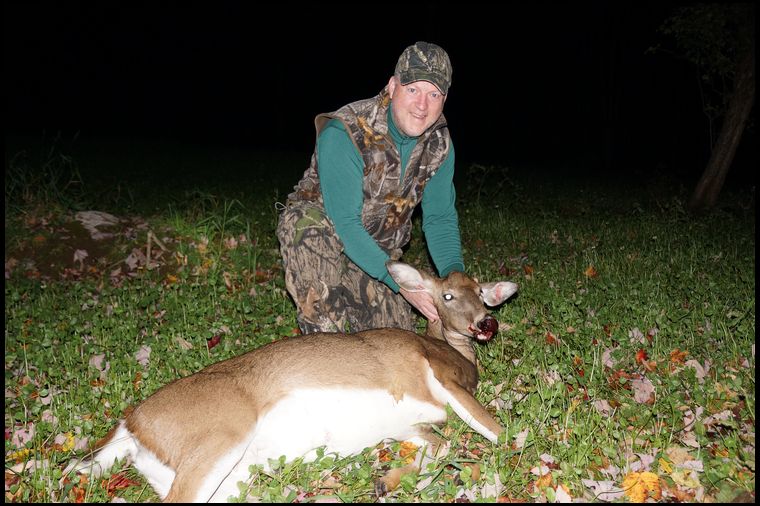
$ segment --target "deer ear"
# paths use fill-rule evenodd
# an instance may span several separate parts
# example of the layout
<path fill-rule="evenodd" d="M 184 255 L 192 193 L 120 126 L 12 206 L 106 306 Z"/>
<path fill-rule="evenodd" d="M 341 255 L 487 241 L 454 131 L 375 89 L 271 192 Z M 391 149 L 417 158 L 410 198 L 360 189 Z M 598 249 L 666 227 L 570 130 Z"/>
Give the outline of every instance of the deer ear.
<path fill-rule="evenodd" d="M 387 261 L 386 266 L 392 278 L 404 289 L 410 291 L 430 291 L 434 281 L 426 274 L 405 263 L 394 261 Z"/>
<path fill-rule="evenodd" d="M 505 281 L 500 282 L 480 283 L 481 294 L 486 305 L 493 307 L 500 304 L 506 300 L 518 290 L 518 285 L 514 283 Z"/>

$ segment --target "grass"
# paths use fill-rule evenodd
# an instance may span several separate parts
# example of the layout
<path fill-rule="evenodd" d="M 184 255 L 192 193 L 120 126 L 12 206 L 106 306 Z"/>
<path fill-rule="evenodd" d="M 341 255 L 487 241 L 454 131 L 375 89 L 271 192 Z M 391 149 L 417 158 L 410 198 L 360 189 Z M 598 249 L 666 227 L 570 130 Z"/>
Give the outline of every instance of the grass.
<path fill-rule="evenodd" d="M 520 295 L 493 312 L 501 323 L 498 337 L 477 350 L 482 374 L 477 396 L 507 429 L 504 441 L 492 446 L 453 415 L 439 431 L 451 444 L 449 454 L 407 477 L 387 501 L 534 500 L 571 498 L 624 501 L 648 496 L 659 501 L 727 501 L 754 496 L 755 312 L 754 191 L 726 193 L 719 209 L 697 218 L 682 212 L 685 193 L 680 187 L 636 181 L 620 186 L 581 177 L 539 181 L 525 171 L 476 165 L 459 168 L 458 194 L 464 253 L 468 271 L 482 280 L 510 279 L 520 284 Z M 307 157 L 169 145 L 97 144 L 76 150 L 58 146 L 31 157 L 32 150 L 6 161 L 5 405 L 6 502 L 156 500 L 156 495 L 133 469 L 117 466 L 102 481 L 61 474 L 68 460 L 104 435 L 125 410 L 173 379 L 295 332 L 295 310 L 285 291 L 274 232 L 277 216 L 274 202 L 282 201 L 307 164 Z M 313 463 L 281 462 L 270 474 L 254 468 L 238 500 L 374 502 L 373 482 L 388 467 L 400 466 L 410 457 L 405 446 L 394 442 L 349 458 L 325 455 Z M 95 247 L 66 228 L 77 210 L 97 209 L 130 219 L 106 247 L 75 263 L 71 251 Z M 146 252 L 148 230 L 165 244 L 153 268 L 140 263 L 132 270 L 123 261 L 136 247 Z M 429 265 L 418 219 L 405 260 L 419 266 Z M 645 488 L 634 481 L 653 475 L 656 485 Z"/>

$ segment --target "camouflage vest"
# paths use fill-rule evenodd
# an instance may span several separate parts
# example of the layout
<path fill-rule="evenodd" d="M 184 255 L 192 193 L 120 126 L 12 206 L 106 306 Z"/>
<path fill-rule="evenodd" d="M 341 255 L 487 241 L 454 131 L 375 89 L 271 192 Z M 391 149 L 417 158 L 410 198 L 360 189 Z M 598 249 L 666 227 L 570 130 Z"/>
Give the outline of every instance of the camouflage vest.
<path fill-rule="evenodd" d="M 330 119 L 337 118 L 343 123 L 364 161 L 362 222 L 366 230 L 387 253 L 394 257 L 400 254 L 399 249 L 409 242 L 411 231 L 411 216 L 414 209 L 421 200 L 424 187 L 446 158 L 449 152 L 450 138 L 444 115 L 419 137 L 411 155 L 402 181 L 400 181 L 401 167 L 400 155 L 388 131 L 387 117 L 390 99 L 386 86 L 376 97 L 351 103 L 332 113 L 318 115 L 315 120 L 318 135 Z M 316 148 L 310 163 L 302 179 L 288 197 L 288 203 L 303 202 L 313 202 L 324 208 L 319 181 Z"/>

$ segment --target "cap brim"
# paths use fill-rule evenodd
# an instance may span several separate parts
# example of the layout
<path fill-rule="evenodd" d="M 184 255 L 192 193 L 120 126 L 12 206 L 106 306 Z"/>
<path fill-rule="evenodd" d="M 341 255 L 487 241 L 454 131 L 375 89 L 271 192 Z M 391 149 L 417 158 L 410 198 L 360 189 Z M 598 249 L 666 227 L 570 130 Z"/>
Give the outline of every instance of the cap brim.
<path fill-rule="evenodd" d="M 402 85 L 406 85 L 416 81 L 426 81 L 436 86 L 441 93 L 446 94 L 448 90 L 442 82 L 440 76 L 425 72 L 405 72 L 400 77 L 400 81 Z"/>

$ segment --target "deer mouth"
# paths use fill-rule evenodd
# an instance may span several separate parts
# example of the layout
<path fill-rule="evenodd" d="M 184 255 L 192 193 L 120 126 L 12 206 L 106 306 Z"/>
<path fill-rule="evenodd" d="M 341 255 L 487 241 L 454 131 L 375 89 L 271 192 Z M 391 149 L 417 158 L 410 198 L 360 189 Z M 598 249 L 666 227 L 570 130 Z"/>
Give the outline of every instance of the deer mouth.
<path fill-rule="evenodd" d="M 493 336 L 493 333 L 489 332 L 483 332 L 478 330 L 471 327 L 470 326 L 470 331 L 476 340 L 480 341 L 481 342 L 486 342 L 490 341 Z"/>

